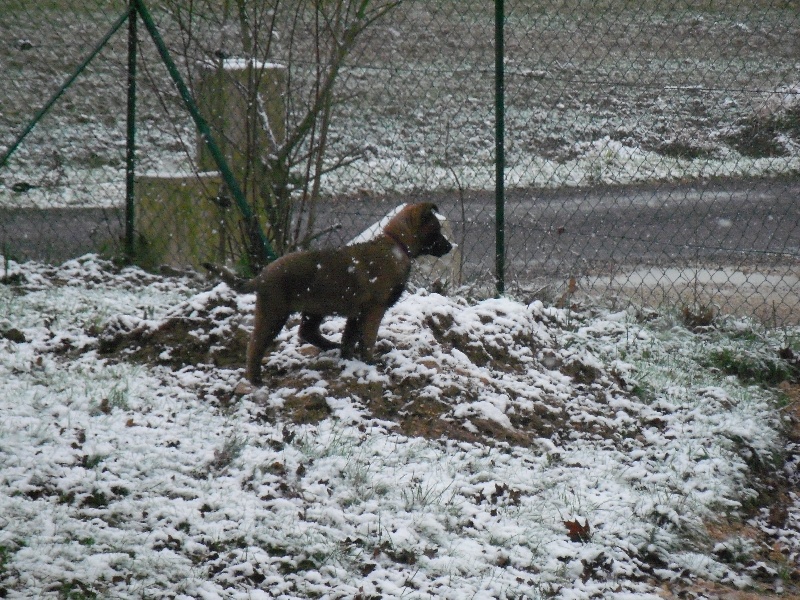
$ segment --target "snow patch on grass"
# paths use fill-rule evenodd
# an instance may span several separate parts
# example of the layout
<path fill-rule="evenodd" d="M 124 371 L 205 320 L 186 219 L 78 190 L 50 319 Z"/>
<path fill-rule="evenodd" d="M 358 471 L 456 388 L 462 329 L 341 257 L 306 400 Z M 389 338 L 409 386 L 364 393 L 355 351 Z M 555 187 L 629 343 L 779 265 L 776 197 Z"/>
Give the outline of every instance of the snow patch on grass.
<path fill-rule="evenodd" d="M 196 361 L 212 345 L 225 345 L 225 334 L 213 339 L 206 333 L 249 329 L 252 296 L 237 297 L 224 285 L 205 291 L 193 280 L 158 277 L 88 257 L 57 267 L 10 263 L 18 283 L 0 286 L 0 378 L 5 383 L 0 401 L 0 587 L 7 597 L 55 593 L 121 597 L 406 597 L 419 598 L 602 597 L 657 598 L 660 584 L 702 578 L 744 587 L 752 578 L 744 565 L 719 558 L 704 525 L 755 500 L 759 476 L 782 446 L 774 393 L 742 382 L 707 365 L 712 350 L 725 347 L 753 348 L 750 325 L 740 323 L 704 333 L 692 332 L 663 316 L 649 322 L 632 313 L 576 312 L 501 298 L 475 302 L 418 291 L 405 295 L 381 324 L 378 364 L 339 360 L 335 353 L 313 353 L 297 343 L 296 324 L 283 333 L 265 366 L 268 385 L 252 393 L 236 392 L 242 373 L 240 365 Z M 182 349 L 168 322 L 190 322 L 195 341 Z M 112 324 L 120 346 L 104 350 L 100 339 Z M 325 322 L 326 334 L 339 332 L 342 320 Z"/>

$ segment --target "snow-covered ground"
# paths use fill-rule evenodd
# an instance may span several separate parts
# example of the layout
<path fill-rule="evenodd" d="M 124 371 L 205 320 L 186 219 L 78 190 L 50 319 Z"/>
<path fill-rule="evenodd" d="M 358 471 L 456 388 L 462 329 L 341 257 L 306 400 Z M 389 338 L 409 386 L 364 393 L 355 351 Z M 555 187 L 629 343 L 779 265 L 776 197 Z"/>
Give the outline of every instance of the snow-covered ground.
<path fill-rule="evenodd" d="M 489 149 L 459 156 L 451 161 L 442 158 L 453 153 L 452 147 L 435 144 L 421 151 L 415 135 L 398 136 L 395 130 L 405 129 L 401 123 L 391 123 L 382 118 L 380 127 L 373 126 L 374 118 L 364 118 L 363 114 L 344 116 L 333 130 L 340 137 L 333 145 L 333 156 L 359 145 L 369 148 L 362 159 L 330 172 L 323 177 L 323 192 L 332 197 L 367 193 L 377 195 L 425 190 L 436 192 L 458 189 L 491 190 L 495 185 L 495 169 L 491 142 L 493 135 L 477 112 L 468 124 L 453 136 L 461 146 L 469 146 L 469 140 L 479 136 Z M 659 181 L 681 181 L 722 177 L 766 177 L 800 172 L 800 146 L 792 142 L 790 151 L 784 156 L 745 156 L 719 142 L 712 155 L 694 159 L 669 156 L 637 145 L 633 142 L 625 143 L 606 137 L 590 142 L 573 142 L 571 157 L 550 158 L 513 148 L 509 152 L 506 186 L 510 188 L 552 188 L 615 184 L 620 185 Z M 118 159 L 115 166 L 61 168 L 55 176 L 37 151 L 23 153 L 2 170 L 0 184 L 0 206 L 8 208 L 93 207 L 121 206 L 124 201 L 124 166 Z M 145 142 L 138 171 L 144 174 L 165 173 L 172 175 L 192 173 L 192 155 Z M 185 142 L 194 138 L 194 132 L 187 121 L 174 129 Z M 431 122 L 419 134 L 422 138 L 433 134 L 428 129 L 447 126 L 443 123 Z M 80 133 L 90 146 L 100 129 Z M 718 139 L 722 137 L 722 130 L 708 135 Z M 52 155 L 52 149 L 44 145 L 41 150 Z M 562 144 L 569 145 L 571 141 L 565 137 Z"/>
<path fill-rule="evenodd" d="M 242 359 L 254 298 L 234 295 L 225 285 L 177 277 L 160 277 L 89 256 L 57 266 L 5 261 L 0 296 L 0 593 L 3 597 L 230 598 L 656 598 L 709 584 L 777 592 L 790 589 L 798 573 L 800 500 L 790 491 L 779 519 L 759 494 L 781 485 L 780 467 L 796 468 L 796 448 L 783 437 L 796 405 L 758 381 L 788 377 L 792 361 L 798 330 L 769 331 L 744 320 L 724 320 L 692 332 L 675 315 L 527 305 L 510 299 L 466 300 L 416 290 L 405 295 L 381 324 L 378 364 L 371 366 L 297 344 L 295 323 L 282 334 L 265 367 L 267 384 L 257 391 L 242 382 Z M 323 326 L 335 337 L 343 324 L 334 318 Z"/>

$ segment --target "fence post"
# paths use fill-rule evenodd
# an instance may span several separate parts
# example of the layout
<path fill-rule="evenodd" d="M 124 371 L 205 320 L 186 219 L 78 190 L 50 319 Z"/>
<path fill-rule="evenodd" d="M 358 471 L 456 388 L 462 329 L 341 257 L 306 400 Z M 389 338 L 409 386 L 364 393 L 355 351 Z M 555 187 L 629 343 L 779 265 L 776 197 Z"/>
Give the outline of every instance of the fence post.
<path fill-rule="evenodd" d="M 504 118 L 505 114 L 504 93 L 504 0 L 495 0 L 495 143 L 496 165 L 495 181 L 496 239 L 495 250 L 496 290 L 498 295 L 502 295 L 505 290 L 505 216 L 504 212 L 505 188 L 505 177 Z"/>
<path fill-rule="evenodd" d="M 136 94 L 137 32 L 137 13 L 134 0 L 130 0 L 129 7 L 128 30 L 128 62 L 127 85 L 127 116 L 126 139 L 126 156 L 125 231 L 125 257 L 129 263 L 133 262 L 135 251 L 134 225 L 135 221 L 135 189 L 135 170 L 136 150 L 135 146 Z"/>

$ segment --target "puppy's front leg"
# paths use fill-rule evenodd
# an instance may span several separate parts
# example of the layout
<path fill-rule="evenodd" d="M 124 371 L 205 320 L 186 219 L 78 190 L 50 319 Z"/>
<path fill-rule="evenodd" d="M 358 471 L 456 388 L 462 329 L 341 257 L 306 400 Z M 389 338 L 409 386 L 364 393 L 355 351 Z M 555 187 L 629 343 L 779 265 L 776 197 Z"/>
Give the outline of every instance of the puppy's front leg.
<path fill-rule="evenodd" d="M 360 351 L 363 361 L 371 364 L 373 361 L 374 347 L 377 337 L 379 326 L 386 311 L 386 307 L 374 307 L 362 314 L 361 323 L 361 344 Z"/>
<path fill-rule="evenodd" d="M 253 385 L 261 385 L 261 361 L 268 347 L 284 326 L 289 316 L 288 310 L 283 307 L 272 305 L 261 293 L 256 296 L 256 304 L 254 316 L 254 327 L 248 344 L 247 353 L 246 376 Z"/>

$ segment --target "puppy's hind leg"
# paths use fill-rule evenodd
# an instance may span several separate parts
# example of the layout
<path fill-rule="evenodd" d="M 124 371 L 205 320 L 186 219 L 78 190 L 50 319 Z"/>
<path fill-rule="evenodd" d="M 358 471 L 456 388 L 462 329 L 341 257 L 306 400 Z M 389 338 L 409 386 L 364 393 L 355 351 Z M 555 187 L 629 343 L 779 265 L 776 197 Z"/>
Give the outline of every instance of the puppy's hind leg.
<path fill-rule="evenodd" d="M 299 337 L 304 342 L 312 344 L 322 350 L 330 350 L 338 347 L 340 345 L 323 336 L 320 331 L 320 326 L 323 319 L 323 315 L 310 314 L 306 313 L 302 313 L 301 320 L 301 324 L 299 330 Z"/>
<path fill-rule="evenodd" d="M 261 385 L 261 361 L 268 347 L 284 326 L 289 316 L 289 311 L 281 307 L 270 306 L 268 301 L 259 293 L 256 299 L 256 306 L 254 316 L 254 327 L 247 347 L 247 366 L 246 370 L 249 381 L 255 385 Z"/>

